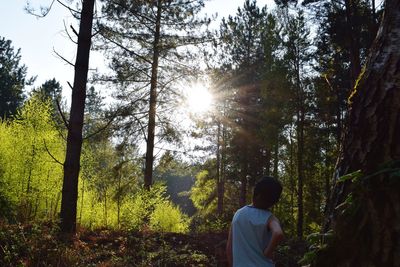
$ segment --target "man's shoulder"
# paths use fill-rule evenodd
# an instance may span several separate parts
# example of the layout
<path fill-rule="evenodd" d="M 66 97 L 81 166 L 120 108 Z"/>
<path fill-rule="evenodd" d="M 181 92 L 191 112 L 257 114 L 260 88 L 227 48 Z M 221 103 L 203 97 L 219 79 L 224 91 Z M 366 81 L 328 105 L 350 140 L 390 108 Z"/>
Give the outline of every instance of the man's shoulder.
<path fill-rule="evenodd" d="M 244 212 L 245 211 L 249 209 L 249 206 L 247 205 L 245 206 L 244 206 L 240 208 L 237 210 L 236 210 L 235 214 Z"/>
<path fill-rule="evenodd" d="M 242 207 L 237 210 L 236 211 L 233 217 L 233 220 L 237 219 L 240 215 L 241 217 L 244 212 L 245 214 L 245 212 L 248 208 L 248 206 L 244 206 Z"/>

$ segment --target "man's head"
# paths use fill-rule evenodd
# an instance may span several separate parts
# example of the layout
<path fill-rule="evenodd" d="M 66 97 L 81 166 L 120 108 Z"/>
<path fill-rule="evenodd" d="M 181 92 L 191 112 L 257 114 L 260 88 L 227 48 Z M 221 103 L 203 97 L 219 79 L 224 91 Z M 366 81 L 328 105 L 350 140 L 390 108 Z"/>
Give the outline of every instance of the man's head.
<path fill-rule="evenodd" d="M 272 177 L 266 176 L 259 180 L 256 184 L 254 188 L 253 195 L 253 205 L 257 208 L 264 209 L 268 209 L 272 206 L 277 203 L 281 195 L 282 187 L 279 181 Z"/>

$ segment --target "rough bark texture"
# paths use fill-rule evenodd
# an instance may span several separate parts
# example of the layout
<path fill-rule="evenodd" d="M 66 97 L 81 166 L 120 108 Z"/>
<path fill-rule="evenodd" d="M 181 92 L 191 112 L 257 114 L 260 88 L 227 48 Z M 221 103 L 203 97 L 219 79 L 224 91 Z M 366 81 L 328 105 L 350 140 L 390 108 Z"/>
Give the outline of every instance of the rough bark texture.
<path fill-rule="evenodd" d="M 151 76 L 150 93 L 150 100 L 148 128 L 147 144 L 146 155 L 145 170 L 144 185 L 146 189 L 150 189 L 152 182 L 153 170 L 154 154 L 155 126 L 156 113 L 157 93 L 158 62 L 159 60 L 159 51 L 161 20 L 161 13 L 162 9 L 161 4 L 162 0 L 158 0 L 157 5 L 157 9 L 156 26 L 154 38 L 153 49 L 152 72 Z"/>
<path fill-rule="evenodd" d="M 387 0 L 382 24 L 377 37 L 371 49 L 370 57 L 350 99 L 351 103 L 347 131 L 337 169 L 336 177 L 356 171 L 361 169 L 362 175 L 357 181 L 336 182 L 328 208 L 329 220 L 326 226 L 334 229 L 334 240 L 329 248 L 321 252 L 315 266 L 400 266 L 400 179 L 399 175 L 400 149 L 400 0 Z M 345 202 L 346 210 L 334 208 Z M 353 202 L 344 201 L 352 193 Z"/>
<path fill-rule="evenodd" d="M 64 164 L 64 175 L 62 191 L 62 197 L 60 217 L 61 221 L 61 231 L 65 233 L 74 233 L 76 229 L 77 201 L 78 191 L 78 180 L 80 168 L 80 160 L 82 144 L 82 133 L 83 121 L 86 93 L 86 88 L 89 60 L 89 56 L 91 44 L 94 0 L 84 0 L 82 6 L 76 61 L 70 113 L 70 117 L 68 130 L 66 158 Z"/>

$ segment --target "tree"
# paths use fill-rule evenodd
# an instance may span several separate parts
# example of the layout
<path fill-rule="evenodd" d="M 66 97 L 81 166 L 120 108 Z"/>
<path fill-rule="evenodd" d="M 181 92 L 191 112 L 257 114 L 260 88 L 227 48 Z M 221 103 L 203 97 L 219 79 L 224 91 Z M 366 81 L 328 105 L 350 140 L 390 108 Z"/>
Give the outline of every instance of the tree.
<path fill-rule="evenodd" d="M 26 76 L 27 72 L 27 67 L 24 65 L 20 65 L 20 58 L 21 60 L 20 49 L 15 51 L 11 44 L 11 40 L 7 40 L 3 37 L 0 37 L 0 118 L 8 117 L 16 113 L 17 108 L 21 106 L 25 97 L 24 98 L 23 92 L 24 86 L 33 80 L 28 80 Z"/>
<path fill-rule="evenodd" d="M 370 6 L 370 1 L 317 1 L 315 4 L 306 2 L 306 6 L 312 6 L 315 11 L 314 15 L 319 22 L 318 31 L 316 42 L 317 50 L 315 54 L 316 64 L 314 68 L 320 75 L 317 85 L 321 96 L 325 95 L 326 99 L 323 104 L 327 104 L 323 107 L 330 109 L 330 112 L 322 114 L 325 118 L 324 122 L 331 125 L 330 129 L 336 136 L 338 146 L 339 145 L 343 129 L 343 124 L 347 110 L 346 101 L 355 82 L 362 65 L 365 61 L 367 54 L 373 40 L 376 35 L 377 17 L 380 12 L 376 11 L 374 6 Z M 352 11 L 349 13 L 347 7 L 350 7 Z"/>
<path fill-rule="evenodd" d="M 74 233 L 76 230 L 77 200 L 78 194 L 78 182 L 80 167 L 80 160 L 82 145 L 82 132 L 86 93 L 86 87 L 89 62 L 89 56 L 91 45 L 93 16 L 94 14 L 94 4 L 95 0 L 84 0 L 82 4 L 82 10 L 80 16 L 80 27 L 78 37 L 77 55 L 75 65 L 75 70 L 69 122 L 67 126 L 68 130 L 66 158 L 64 164 L 64 175 L 62 193 L 61 211 L 60 215 L 61 221 L 61 231 L 65 233 Z"/>
<path fill-rule="evenodd" d="M 321 251 L 314 266 L 400 266 L 398 257 L 399 239 L 399 176 L 400 144 L 398 140 L 400 125 L 400 92 L 399 88 L 400 80 L 400 49 L 399 45 L 400 39 L 400 0 L 387 0 L 382 23 L 378 35 L 373 44 L 370 55 L 350 99 L 350 107 L 348 127 L 336 172 L 335 186 L 330 201 L 327 215 L 328 221 L 327 225 L 334 230 L 334 238 L 327 248 Z"/>
<path fill-rule="evenodd" d="M 63 131 L 65 126 L 63 121 L 62 106 L 62 88 L 59 82 L 54 78 L 53 79 L 45 81 L 40 87 L 36 88 L 31 92 L 31 96 L 37 95 L 40 99 L 44 102 L 50 101 L 52 105 L 52 115 L 58 126 L 59 126 L 60 132 Z"/>
<path fill-rule="evenodd" d="M 117 96 L 123 102 L 124 117 L 131 117 L 126 128 L 143 134 L 146 144 L 145 168 L 144 173 L 144 186 L 149 189 L 153 181 L 154 146 L 158 142 L 156 133 L 166 135 L 174 132 L 170 121 L 171 107 L 175 100 L 176 95 L 173 91 L 171 86 L 176 80 L 191 74 L 194 68 L 188 68 L 185 64 L 188 59 L 193 59 L 193 53 L 188 49 L 204 41 L 204 36 L 200 33 L 202 27 L 208 24 L 208 20 L 195 17 L 204 5 L 203 0 L 189 1 L 178 0 L 168 1 L 142 1 L 132 0 L 128 1 L 114 0 L 105 1 L 103 12 L 107 15 L 107 22 L 101 25 L 102 36 L 106 44 L 106 51 L 112 51 L 111 62 L 111 67 L 115 72 L 117 77 L 111 80 L 120 84 L 123 89 L 129 88 L 129 90 L 121 91 Z M 168 109 L 163 113 L 161 108 Z M 156 124 L 161 127 L 156 128 Z"/>
<path fill-rule="evenodd" d="M 61 101 L 62 93 L 62 88 L 59 82 L 54 78 L 44 82 L 38 89 L 34 90 L 36 92 L 40 93 L 44 98 L 48 98 L 52 100 L 52 102 L 57 106 L 56 101 L 60 102 Z"/>
<path fill-rule="evenodd" d="M 304 14 L 302 10 L 298 10 L 296 15 L 291 15 L 285 10 L 283 14 L 283 25 L 284 29 L 283 36 L 284 40 L 283 44 L 285 53 L 284 60 L 288 70 L 288 78 L 290 82 L 293 96 L 290 100 L 293 113 L 292 115 L 295 119 L 295 123 L 297 150 L 297 208 L 297 236 L 302 239 L 303 231 L 304 212 L 303 203 L 303 198 L 305 175 L 305 166 L 304 162 L 305 146 L 306 116 L 308 111 L 310 88 L 306 70 L 308 62 L 310 59 L 310 42 L 308 38 L 309 30 L 306 25 Z"/>
<path fill-rule="evenodd" d="M 261 122 L 260 116 L 261 112 L 261 98 L 260 93 L 263 74 L 263 62 L 264 58 L 263 43 L 263 32 L 267 24 L 268 26 L 266 7 L 261 9 L 257 7 L 256 1 L 247 0 L 244 4 L 242 8 L 238 8 L 236 16 L 230 17 L 222 22 L 220 29 L 221 42 L 219 47 L 222 60 L 221 64 L 223 69 L 227 69 L 231 76 L 238 78 L 228 81 L 235 92 L 235 98 L 228 112 L 233 131 L 232 138 L 230 142 L 231 159 L 235 162 L 237 172 L 235 176 L 240 178 L 241 184 L 240 205 L 245 205 L 247 196 L 248 181 L 251 187 L 257 178 L 263 174 L 268 174 L 270 167 L 270 153 L 257 130 L 260 126 Z"/>

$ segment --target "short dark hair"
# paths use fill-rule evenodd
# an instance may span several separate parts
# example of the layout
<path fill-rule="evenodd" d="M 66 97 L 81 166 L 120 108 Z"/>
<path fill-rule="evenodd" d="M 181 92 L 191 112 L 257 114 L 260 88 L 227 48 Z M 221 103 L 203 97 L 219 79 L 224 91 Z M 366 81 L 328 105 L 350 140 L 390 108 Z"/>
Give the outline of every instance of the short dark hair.
<path fill-rule="evenodd" d="M 282 190 L 282 186 L 280 182 L 276 178 L 268 176 L 264 176 L 256 183 L 254 188 L 253 195 L 253 205 L 257 208 L 264 209 L 268 209 L 272 206 L 277 203 L 281 195 Z"/>

